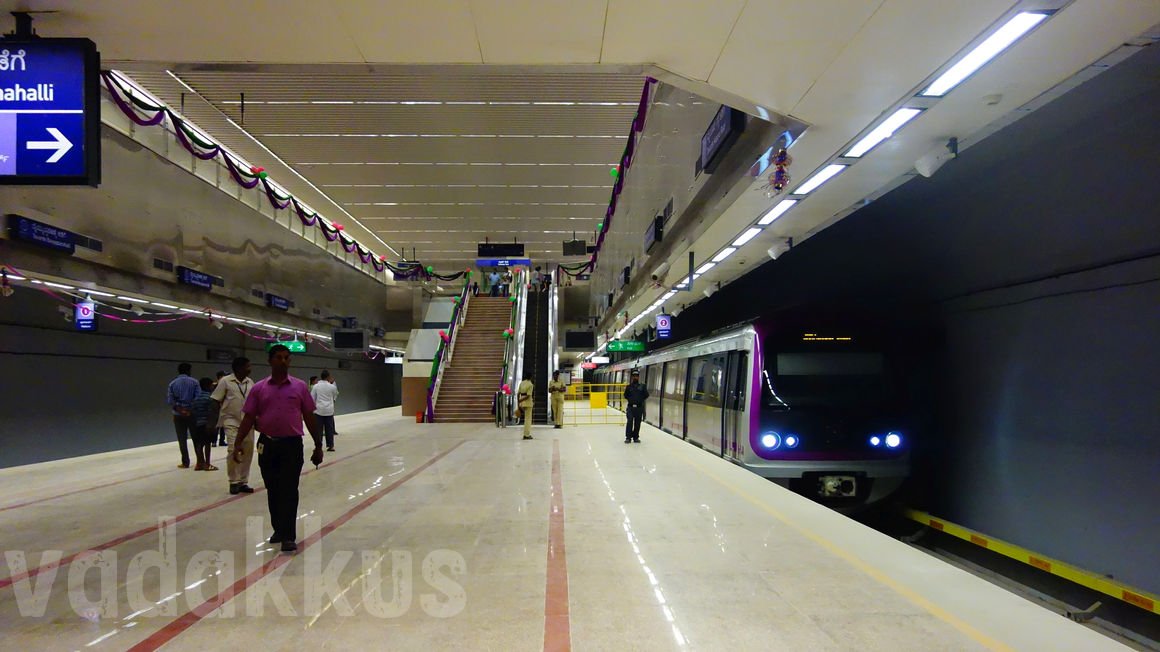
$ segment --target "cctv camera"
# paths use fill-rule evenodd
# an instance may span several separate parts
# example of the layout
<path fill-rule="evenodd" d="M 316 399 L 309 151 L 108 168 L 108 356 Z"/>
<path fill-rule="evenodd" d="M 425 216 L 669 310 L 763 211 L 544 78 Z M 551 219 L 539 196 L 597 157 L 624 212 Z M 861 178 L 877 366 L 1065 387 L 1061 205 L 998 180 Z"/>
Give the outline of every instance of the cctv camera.
<path fill-rule="evenodd" d="M 948 161 L 957 157 L 958 151 L 958 142 L 957 138 L 950 138 L 945 144 L 932 150 L 915 161 L 914 168 L 921 175 L 928 178 L 932 176 L 936 172 Z"/>
<path fill-rule="evenodd" d="M 772 260 L 776 260 L 781 255 L 787 252 L 792 246 L 792 239 L 786 239 L 776 243 L 768 249 L 766 253 Z"/>

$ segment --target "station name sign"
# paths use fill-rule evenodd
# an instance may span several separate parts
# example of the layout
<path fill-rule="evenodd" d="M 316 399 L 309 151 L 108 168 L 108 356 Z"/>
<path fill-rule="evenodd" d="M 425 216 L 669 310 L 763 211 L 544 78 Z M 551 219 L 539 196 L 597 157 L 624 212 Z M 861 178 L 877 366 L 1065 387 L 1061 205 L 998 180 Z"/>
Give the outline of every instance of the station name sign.
<path fill-rule="evenodd" d="M 24 39 L 2 38 L 0 42 L 0 185 L 98 185 L 101 177 L 99 83 L 100 58 L 94 43 L 87 39 L 58 39 L 46 38 Z"/>
<path fill-rule="evenodd" d="M 71 254 L 75 253 L 75 241 L 73 232 L 25 217 L 9 213 L 7 220 L 9 235 L 11 239 L 27 242 L 42 247 Z"/>
<path fill-rule="evenodd" d="M 532 261 L 528 258 L 494 258 L 490 259 L 476 259 L 476 266 L 482 268 L 497 267 L 512 267 L 521 265 L 526 266 L 530 266 Z"/>
<path fill-rule="evenodd" d="M 214 283 L 214 277 L 208 273 L 199 272 L 183 266 L 178 266 L 176 270 L 178 281 L 183 284 L 206 290 L 212 290 Z"/>

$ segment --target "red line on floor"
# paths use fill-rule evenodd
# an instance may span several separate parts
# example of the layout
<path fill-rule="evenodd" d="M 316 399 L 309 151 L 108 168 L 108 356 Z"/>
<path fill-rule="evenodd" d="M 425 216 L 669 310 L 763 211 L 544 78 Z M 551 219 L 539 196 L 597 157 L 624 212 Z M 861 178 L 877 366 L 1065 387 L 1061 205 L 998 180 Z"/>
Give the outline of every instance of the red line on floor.
<path fill-rule="evenodd" d="M 238 596 L 256 582 L 278 568 L 290 562 L 295 556 L 279 554 L 273 559 L 224 590 L 166 625 L 156 632 L 130 648 L 127 652 L 151 651 L 156 650 L 170 641 L 216 610 L 230 600 Z M 368 497 L 336 519 L 302 541 L 298 548 L 299 552 L 318 542 L 325 536 L 342 525 L 392 491 L 431 466 L 455 450 L 465 442 L 461 441 L 411 471 L 398 480 Z"/>
<path fill-rule="evenodd" d="M 71 491 L 55 495 L 0 507 L 0 511 L 5 511 L 20 508 L 68 496 L 117 485 L 136 480 L 143 479 L 176 471 L 179 469 L 168 469 L 152 473 L 100 484 Z"/>
<path fill-rule="evenodd" d="M 111 548 L 131 540 L 156 532 L 162 525 L 157 524 L 126 534 L 76 553 L 61 558 L 60 562 L 47 564 L 0 580 L 0 589 L 7 587 L 16 582 L 62 566 L 66 566 L 77 560 L 99 551 Z M 183 521 L 216 508 L 264 491 L 265 487 L 257 487 L 254 494 L 237 494 L 184 513 L 173 518 L 174 523 Z M 322 464 L 316 469 L 311 468 L 301 475 L 307 475 L 323 468 L 342 462 L 394 442 L 389 440 L 336 460 Z"/>
<path fill-rule="evenodd" d="M 551 474 L 551 494 L 547 556 L 544 645 L 544 650 L 553 652 L 570 651 L 570 627 L 567 568 L 565 550 L 564 509 L 561 476 L 559 440 L 553 440 L 553 448 Z"/>

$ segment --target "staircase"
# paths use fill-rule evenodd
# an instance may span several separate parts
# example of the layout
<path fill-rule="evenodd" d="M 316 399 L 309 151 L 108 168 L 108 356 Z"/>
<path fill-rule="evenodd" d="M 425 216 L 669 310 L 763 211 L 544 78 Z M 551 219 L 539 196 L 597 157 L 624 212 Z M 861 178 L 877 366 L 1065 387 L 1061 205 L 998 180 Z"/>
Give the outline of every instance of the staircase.
<path fill-rule="evenodd" d="M 549 357 L 548 342 L 548 293 L 532 290 L 528 294 L 524 356 L 524 377 L 528 376 L 530 370 L 535 388 L 533 399 L 533 424 L 548 424 L 548 394 L 547 390 Z"/>
<path fill-rule="evenodd" d="M 457 334 L 453 358 L 444 369 L 437 402 L 434 407 L 435 421 L 439 423 L 466 422 L 493 422 L 492 405 L 500 381 L 505 341 L 501 334 L 509 325 L 512 307 L 508 298 L 477 296 L 470 299 L 465 320 Z"/>

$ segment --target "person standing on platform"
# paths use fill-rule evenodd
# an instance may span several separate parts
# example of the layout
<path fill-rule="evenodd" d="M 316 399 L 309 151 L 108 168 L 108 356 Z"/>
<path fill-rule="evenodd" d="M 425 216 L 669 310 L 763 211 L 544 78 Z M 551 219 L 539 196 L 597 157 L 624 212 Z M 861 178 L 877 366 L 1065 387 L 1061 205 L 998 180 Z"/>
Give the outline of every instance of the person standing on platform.
<path fill-rule="evenodd" d="M 167 394 L 167 404 L 171 407 L 175 431 L 181 454 L 181 461 L 178 468 L 190 468 L 190 460 L 187 443 L 193 432 L 194 422 L 192 411 L 193 402 L 196 398 L 199 390 L 199 383 L 191 377 L 192 366 L 188 363 L 181 363 L 178 367 L 178 376 L 169 383 Z"/>
<path fill-rule="evenodd" d="M 218 446 L 226 446 L 227 442 L 225 436 L 224 428 L 221 427 L 219 419 L 219 424 L 216 430 L 216 436 L 211 438 L 211 445 Z M 214 391 L 217 385 L 221 383 L 222 378 L 228 375 L 222 371 L 216 372 Z"/>
<path fill-rule="evenodd" d="M 255 426 L 261 433 L 257 442 L 258 463 L 267 489 L 268 505 L 274 532 L 269 539 L 269 543 L 280 543 L 282 552 L 297 551 L 296 532 L 300 474 L 304 461 L 303 438 L 303 421 L 315 445 L 310 459 L 317 467 L 324 458 L 321 438 L 314 413 L 315 405 L 305 381 L 289 376 L 291 353 L 285 345 L 273 345 L 267 353 L 272 375 L 254 384 L 246 399 L 243 409 L 244 416 L 238 430 L 238 437 L 244 440 Z M 241 459 L 242 451 L 235 448 L 234 455 Z"/>
<path fill-rule="evenodd" d="M 490 286 L 490 297 L 496 297 L 500 296 L 501 282 L 501 277 L 499 273 L 493 270 L 493 271 L 489 273 L 488 278 Z"/>
<path fill-rule="evenodd" d="M 238 439 L 239 427 L 243 418 L 243 406 L 255 382 L 250 376 L 252 369 L 251 361 L 244 357 L 236 357 L 232 363 L 233 373 L 224 377 L 218 384 L 211 397 L 219 406 L 219 426 L 225 431 L 227 444 L 231 452 L 227 454 L 227 473 L 229 481 L 229 491 L 231 495 L 255 492 L 248 484 L 254 449 L 254 436 L 248 436 L 244 439 Z M 239 449 L 243 452 L 240 458 L 232 452 Z"/>
<path fill-rule="evenodd" d="M 633 369 L 630 375 L 630 383 L 624 391 L 623 396 L 626 403 L 626 414 L 627 420 L 625 434 L 625 443 L 640 443 L 639 432 L 644 415 L 645 407 L 645 400 L 650 397 L 647 389 L 639 381 L 639 370 Z"/>
<path fill-rule="evenodd" d="M 519 385 L 517 389 L 517 404 L 520 410 L 523 420 L 523 439 L 528 440 L 532 439 L 531 431 L 534 403 L 533 399 L 534 391 L 534 384 L 529 373 L 528 373 Z"/>
<path fill-rule="evenodd" d="M 548 385 L 548 389 L 551 399 L 551 404 L 555 428 L 559 429 L 563 427 L 564 398 L 567 386 L 564 382 L 559 379 L 560 372 L 557 370 L 553 372 L 552 379 Z"/>
<path fill-rule="evenodd" d="M 324 433 L 327 451 L 334 452 L 335 420 L 335 403 L 339 392 L 328 370 L 323 370 L 319 381 L 311 387 L 310 392 L 316 406 L 315 414 Z"/>
<path fill-rule="evenodd" d="M 215 386 L 213 380 L 207 377 L 202 377 L 199 382 L 199 392 L 193 403 L 192 412 L 194 423 L 194 429 L 192 433 L 196 462 L 195 471 L 214 471 L 219 469 L 211 464 L 211 449 L 215 436 L 214 430 L 217 419 L 213 416 L 214 404 L 211 398 L 211 392 Z"/>

